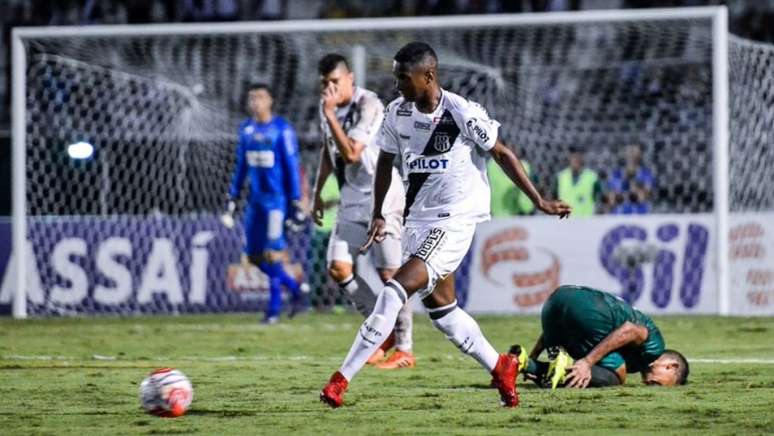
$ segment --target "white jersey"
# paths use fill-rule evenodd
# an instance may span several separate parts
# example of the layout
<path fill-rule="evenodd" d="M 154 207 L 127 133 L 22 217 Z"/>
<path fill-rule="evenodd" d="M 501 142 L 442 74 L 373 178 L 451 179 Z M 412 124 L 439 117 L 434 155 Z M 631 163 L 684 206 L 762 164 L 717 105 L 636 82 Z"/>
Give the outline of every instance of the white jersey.
<path fill-rule="evenodd" d="M 339 152 L 329 125 L 325 118 L 321 103 L 319 111 L 324 144 L 332 163 L 340 188 L 340 202 L 337 220 L 369 223 L 371 218 L 373 201 L 373 181 L 379 149 L 375 142 L 383 119 L 384 107 L 376 94 L 360 87 L 355 87 L 352 99 L 348 105 L 336 108 L 336 116 L 347 136 L 365 145 L 358 161 L 353 163 L 346 163 Z M 400 218 L 404 208 L 404 192 L 398 173 L 394 169 L 393 180 L 383 206 L 383 214 L 391 227 L 400 226 Z M 390 230 L 401 232 L 399 228 Z"/>
<path fill-rule="evenodd" d="M 500 123 L 490 118 L 481 106 L 449 91 L 442 90 L 441 100 L 434 112 L 428 114 L 418 111 L 412 102 L 407 102 L 401 97 L 389 103 L 377 143 L 382 150 L 396 155 L 399 160 L 406 189 L 406 226 L 417 225 L 431 222 L 441 226 L 445 220 L 453 220 L 454 224 L 475 224 L 490 219 L 490 190 L 486 170 L 487 151 L 494 147 Z"/>

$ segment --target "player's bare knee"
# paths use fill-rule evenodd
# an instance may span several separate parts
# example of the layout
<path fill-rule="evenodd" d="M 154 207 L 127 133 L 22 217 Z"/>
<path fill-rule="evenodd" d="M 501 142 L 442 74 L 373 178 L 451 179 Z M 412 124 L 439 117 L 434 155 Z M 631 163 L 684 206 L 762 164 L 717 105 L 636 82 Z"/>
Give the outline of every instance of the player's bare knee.
<path fill-rule="evenodd" d="M 400 283 L 409 295 L 411 295 L 418 290 L 427 286 L 429 279 L 426 264 L 420 259 L 412 256 L 406 263 L 399 268 L 397 272 L 393 275 L 392 279 Z"/>
<path fill-rule="evenodd" d="M 429 309 L 447 306 L 455 302 L 456 301 L 455 280 L 453 274 L 449 274 L 444 278 L 440 280 L 436 283 L 434 291 L 424 299 L 422 301 L 424 306 Z"/>
<path fill-rule="evenodd" d="M 329 275 L 335 282 L 340 283 L 345 280 L 352 276 L 353 272 L 353 266 L 349 263 L 337 261 L 334 261 L 329 264 L 328 271 Z"/>

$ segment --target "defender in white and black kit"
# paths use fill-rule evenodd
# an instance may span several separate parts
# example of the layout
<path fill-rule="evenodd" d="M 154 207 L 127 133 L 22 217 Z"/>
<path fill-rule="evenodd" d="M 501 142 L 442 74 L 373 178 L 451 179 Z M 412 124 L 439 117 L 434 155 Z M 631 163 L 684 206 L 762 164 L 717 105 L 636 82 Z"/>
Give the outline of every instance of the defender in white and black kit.
<path fill-rule="evenodd" d="M 438 83 L 437 56 L 429 45 L 415 41 L 401 48 L 394 58 L 393 73 L 402 96 L 388 106 L 379 139 L 381 150 L 377 164 L 374 192 L 374 207 L 368 243 L 383 241 L 386 226 L 381 207 L 391 181 L 393 162 L 399 162 L 407 187 L 403 251 L 404 263 L 378 296 L 374 310 L 362 325 L 342 366 L 331 378 L 320 394 L 320 399 L 333 407 L 340 406 L 349 383 L 376 347 L 386 338 L 395 322 L 400 307 L 414 294 L 419 294 L 435 326 L 464 353 L 471 356 L 491 373 L 503 406 L 515 407 L 519 402 L 515 384 L 518 367 L 517 357 L 506 353 L 498 354 L 482 334 L 476 321 L 457 306 L 452 274 L 459 265 L 471 243 L 476 224 L 489 219 L 490 194 L 486 171 L 486 158 L 490 155 L 543 212 L 564 217 L 570 214 L 570 207 L 559 201 L 545 201 L 537 192 L 514 153 L 498 140 L 499 123 L 491 118 L 481 106 L 440 88 Z"/>
<path fill-rule="evenodd" d="M 373 181 L 379 149 L 375 142 L 384 116 L 384 107 L 377 95 L 369 90 L 354 86 L 354 77 L 345 58 L 337 54 L 329 54 L 320 59 L 318 66 L 322 90 L 320 106 L 321 129 L 324 143 L 320 155 L 320 164 L 316 182 L 313 217 L 320 225 L 323 212 L 323 201 L 318 196 L 331 172 L 336 176 L 340 191 L 340 202 L 335 226 L 330 237 L 327 254 L 328 272 L 364 317 L 370 314 L 376 299 L 375 293 L 358 272 L 356 266 L 360 247 L 366 243 L 373 202 Z M 404 190 L 396 169 L 395 176 L 384 201 L 382 210 L 386 223 L 384 242 L 373 253 L 372 260 L 383 283 L 390 279 L 401 263 L 401 236 L 404 205 Z M 399 315 L 392 341 L 386 341 L 368 361 L 385 370 L 412 367 L 416 364 L 412 351 L 412 316 L 410 306 L 404 305 Z M 394 344 L 397 350 L 385 361 L 385 353 Z"/>

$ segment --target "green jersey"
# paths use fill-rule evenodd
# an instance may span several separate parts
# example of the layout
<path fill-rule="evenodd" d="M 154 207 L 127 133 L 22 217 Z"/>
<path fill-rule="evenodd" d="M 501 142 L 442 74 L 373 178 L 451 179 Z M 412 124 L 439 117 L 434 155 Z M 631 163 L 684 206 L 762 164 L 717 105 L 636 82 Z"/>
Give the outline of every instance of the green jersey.
<path fill-rule="evenodd" d="M 650 318 L 615 295 L 587 287 L 575 286 L 561 286 L 549 297 L 542 309 L 542 324 L 544 345 L 548 347 L 561 346 L 575 359 L 582 359 L 597 345 L 611 333 L 627 321 L 647 328 L 648 336 L 644 343 L 637 345 L 629 345 L 607 355 L 596 364 L 614 371 L 624 363 L 628 373 L 643 371 L 665 351 L 665 343 L 659 330 Z"/>

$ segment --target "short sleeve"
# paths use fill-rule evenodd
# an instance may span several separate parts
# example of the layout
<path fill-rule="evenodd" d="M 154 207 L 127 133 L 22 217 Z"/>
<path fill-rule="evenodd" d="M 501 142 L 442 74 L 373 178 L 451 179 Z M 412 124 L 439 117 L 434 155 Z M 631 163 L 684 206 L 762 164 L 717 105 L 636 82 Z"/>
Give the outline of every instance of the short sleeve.
<path fill-rule="evenodd" d="M 377 97 L 367 97 L 362 99 L 361 103 L 358 109 L 360 117 L 358 121 L 349 131 L 346 135 L 355 140 L 366 145 L 370 143 L 378 133 L 384 117 L 384 107 Z"/>
<path fill-rule="evenodd" d="M 621 354 L 617 352 L 611 352 L 602 358 L 597 364 L 597 365 L 607 369 L 615 372 L 618 368 L 625 364 L 625 360 Z"/>
<path fill-rule="evenodd" d="M 646 325 L 648 329 L 648 337 L 644 343 L 640 347 L 642 351 L 641 353 L 642 359 L 646 364 L 650 364 L 663 354 L 666 348 L 664 339 L 659 329 L 651 322 Z"/>
<path fill-rule="evenodd" d="M 376 141 L 377 146 L 382 150 L 388 153 L 395 154 L 400 154 L 398 136 L 392 123 L 388 107 L 387 111 L 385 111 L 384 120 L 381 125 Z"/>
<path fill-rule="evenodd" d="M 463 136 L 469 139 L 482 149 L 488 151 L 494 147 L 498 136 L 498 130 L 501 124 L 497 121 L 489 117 L 487 113 L 481 106 L 476 103 L 470 102 L 467 107 L 461 110 L 463 124 L 462 131 Z"/>

